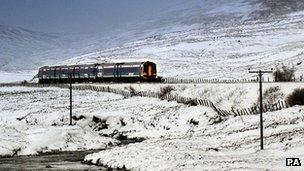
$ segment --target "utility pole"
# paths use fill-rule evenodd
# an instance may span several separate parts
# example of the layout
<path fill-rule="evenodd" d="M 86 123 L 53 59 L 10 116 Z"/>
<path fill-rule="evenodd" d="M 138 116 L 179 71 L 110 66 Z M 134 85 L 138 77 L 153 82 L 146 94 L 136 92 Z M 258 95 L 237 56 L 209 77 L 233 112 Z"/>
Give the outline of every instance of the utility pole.
<path fill-rule="evenodd" d="M 259 79 L 259 85 L 260 101 L 260 149 L 262 150 L 264 149 L 263 140 L 263 111 L 262 94 L 262 75 L 265 73 L 272 73 L 272 70 L 274 69 L 268 70 L 263 70 L 265 71 L 260 70 L 256 71 L 252 71 L 249 69 L 248 68 L 250 74 L 251 73 L 258 73 Z"/>
<path fill-rule="evenodd" d="M 70 73 L 69 76 L 69 82 L 70 84 L 69 83 L 70 95 L 70 125 L 72 125 L 72 73 Z"/>

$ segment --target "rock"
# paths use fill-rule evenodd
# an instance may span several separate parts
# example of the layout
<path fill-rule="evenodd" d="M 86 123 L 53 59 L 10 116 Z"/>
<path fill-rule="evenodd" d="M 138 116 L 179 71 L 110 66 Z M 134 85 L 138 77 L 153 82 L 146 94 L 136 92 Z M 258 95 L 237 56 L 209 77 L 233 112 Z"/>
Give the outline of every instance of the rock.
<path fill-rule="evenodd" d="M 52 166 L 50 165 L 46 165 L 46 168 L 52 168 Z"/>

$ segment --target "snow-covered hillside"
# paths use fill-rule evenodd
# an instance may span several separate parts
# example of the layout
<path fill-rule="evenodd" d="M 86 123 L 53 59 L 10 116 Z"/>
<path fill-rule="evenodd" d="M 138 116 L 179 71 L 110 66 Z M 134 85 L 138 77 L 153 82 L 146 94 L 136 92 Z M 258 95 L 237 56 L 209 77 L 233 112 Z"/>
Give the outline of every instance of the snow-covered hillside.
<path fill-rule="evenodd" d="M 62 41 L 58 35 L 47 34 L 38 32 L 35 32 L 21 28 L 13 27 L 9 27 L 0 25 L 0 70 L 24 70 L 33 69 L 33 66 L 37 66 L 41 65 L 47 61 L 52 62 L 55 58 L 52 56 L 45 56 L 48 50 L 56 49 L 63 45 Z"/>
<path fill-rule="evenodd" d="M 65 34 L 50 34 L 35 32 L 20 28 L 1 26 L 0 39 L 1 43 L 0 64 L 0 70 L 22 70 L 27 69 L 36 70 L 38 66 L 58 63 L 63 64 L 111 61 L 119 60 L 123 61 L 149 59 L 158 63 L 160 74 L 164 76 L 182 76 L 218 78 L 220 77 L 231 78 L 250 77 L 246 73 L 247 67 L 273 67 L 282 62 L 289 64 L 301 63 L 303 58 L 303 30 L 303 13 L 299 12 L 303 9 L 303 2 L 294 0 L 286 2 L 287 1 L 235 0 L 231 1 L 219 0 L 215 1 L 211 0 L 197 1 L 173 1 L 171 6 L 165 6 L 155 15 L 146 15 L 140 20 L 118 25 L 113 28 L 101 28 L 100 32 L 85 35 Z M 62 62 L 58 62 L 69 58 L 72 59 Z M 300 72 L 303 67 L 299 66 Z"/>
<path fill-rule="evenodd" d="M 105 61 L 111 61 L 144 60 L 149 59 L 156 62 L 159 67 L 159 73 L 164 76 L 170 76 L 214 78 L 241 78 L 254 76 L 248 74 L 248 68 L 262 68 L 266 69 L 274 68 L 282 63 L 296 66 L 300 75 L 304 68 L 302 62 L 304 58 L 303 41 L 304 37 L 303 26 L 304 28 L 304 12 L 300 12 L 267 20 L 258 20 L 243 22 L 227 27 L 218 26 L 193 28 L 185 31 L 178 31 L 166 34 L 160 34 L 130 43 L 114 48 L 107 49 L 97 53 L 92 53 L 68 60 L 62 63 L 85 63 Z"/>

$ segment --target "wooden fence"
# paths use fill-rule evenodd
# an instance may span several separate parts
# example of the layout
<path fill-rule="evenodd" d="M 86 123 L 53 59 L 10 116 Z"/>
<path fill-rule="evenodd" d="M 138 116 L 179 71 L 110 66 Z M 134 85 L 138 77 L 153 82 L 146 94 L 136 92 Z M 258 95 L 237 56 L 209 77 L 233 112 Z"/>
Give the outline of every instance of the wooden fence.
<path fill-rule="evenodd" d="M 190 79 L 185 78 L 181 78 L 167 77 L 168 78 L 163 78 L 164 83 L 224 83 L 228 84 L 237 83 L 251 83 L 260 81 L 257 79 L 259 78 L 251 79 L 211 79 L 193 78 L 188 78 Z M 271 83 L 276 82 L 272 79 L 274 78 L 267 77 L 262 79 L 262 82 L 267 83 Z M 288 81 L 291 82 L 304 82 L 304 80 L 302 76 L 301 77 L 293 79 L 292 81 Z"/>
<path fill-rule="evenodd" d="M 192 98 L 188 97 L 183 97 L 176 94 L 175 95 L 171 94 L 162 95 L 158 92 L 136 91 L 132 91 L 114 88 L 107 86 L 92 85 L 86 84 L 88 85 L 74 85 L 71 87 L 75 90 L 88 90 L 100 92 L 106 92 L 118 94 L 122 95 L 127 98 L 128 97 L 136 96 L 147 97 L 159 98 L 163 100 L 174 101 L 188 105 L 194 106 L 199 105 L 209 107 L 214 109 L 219 115 L 224 117 L 232 115 L 233 116 L 250 115 L 259 113 L 260 109 L 259 107 L 255 107 L 238 109 L 225 110 L 215 106 L 214 103 L 209 100 L 205 99 Z M 274 104 L 264 104 L 263 109 L 262 107 L 263 112 L 273 111 L 282 110 L 280 109 L 291 107 L 284 101 L 280 101 Z M 69 88 L 69 84 L 0 84 L 0 86 L 18 86 L 22 85 L 30 87 L 50 87 L 50 86 L 62 88 Z"/>
<path fill-rule="evenodd" d="M 196 78 L 190 79 L 192 78 L 187 79 L 179 78 L 173 78 L 167 77 L 169 78 L 163 78 L 165 84 L 166 83 L 245 83 L 258 82 L 258 80 L 256 79 L 223 79 L 225 80 L 219 79 L 206 79 Z"/>

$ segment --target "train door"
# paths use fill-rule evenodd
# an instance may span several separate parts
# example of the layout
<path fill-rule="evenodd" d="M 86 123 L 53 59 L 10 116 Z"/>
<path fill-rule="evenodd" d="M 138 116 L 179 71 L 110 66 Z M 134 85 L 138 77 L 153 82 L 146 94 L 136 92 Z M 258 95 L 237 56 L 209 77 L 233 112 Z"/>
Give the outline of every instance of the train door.
<path fill-rule="evenodd" d="M 118 63 L 119 64 L 115 64 L 114 67 L 114 77 L 121 77 L 122 73 L 121 70 L 122 72 L 122 64 Z"/>
<path fill-rule="evenodd" d="M 114 77 L 117 77 L 118 75 L 118 68 L 117 70 L 118 65 L 116 63 L 114 66 L 114 71 L 113 69 L 114 74 L 113 72 Z"/>
<path fill-rule="evenodd" d="M 147 62 L 146 61 L 143 65 L 144 69 L 143 70 L 143 76 L 149 77 L 153 76 L 153 67 L 151 63 Z"/>
<path fill-rule="evenodd" d="M 71 78 L 69 77 L 74 78 L 75 78 L 75 66 L 69 66 L 68 69 L 68 77 Z"/>
<path fill-rule="evenodd" d="M 151 77 L 152 75 L 152 65 L 150 63 L 148 66 L 148 77 Z"/>
<path fill-rule="evenodd" d="M 80 66 L 75 66 L 74 71 L 74 77 L 76 78 L 80 78 Z"/>
<path fill-rule="evenodd" d="M 98 65 L 96 70 L 97 74 L 97 77 L 102 77 L 103 75 L 103 69 L 102 65 Z"/>

